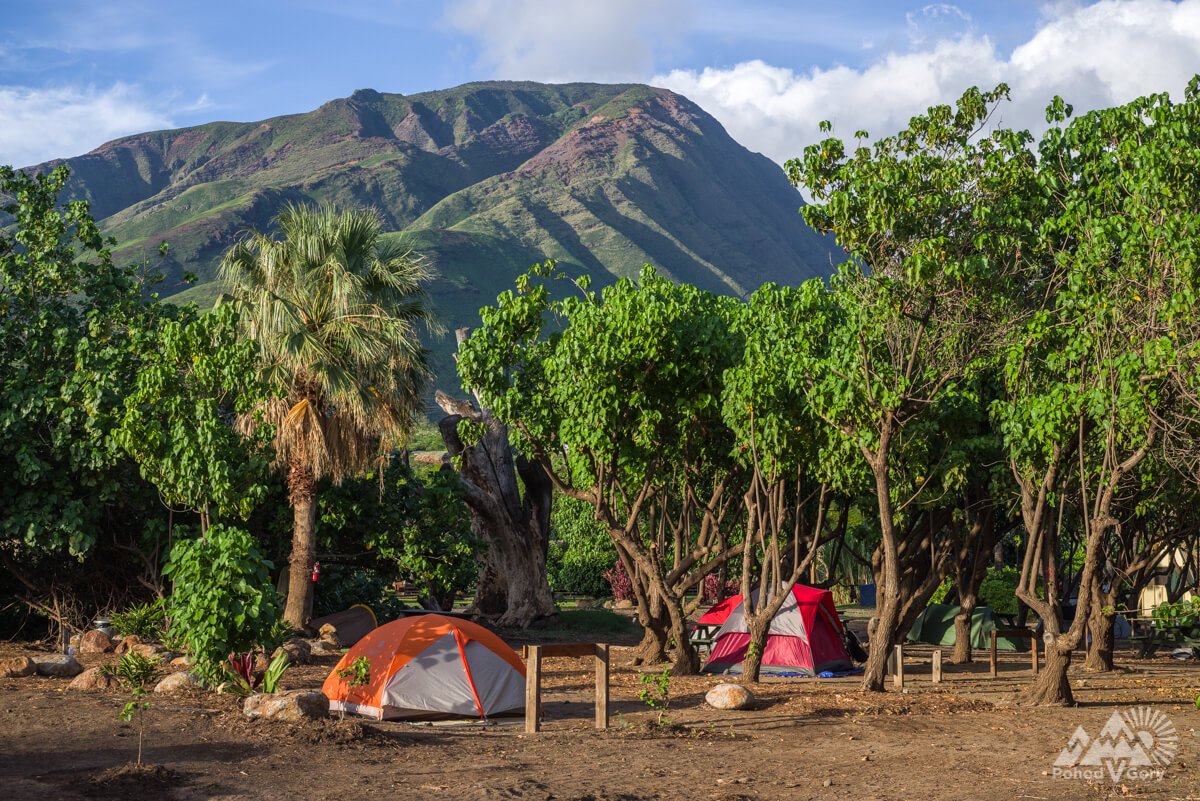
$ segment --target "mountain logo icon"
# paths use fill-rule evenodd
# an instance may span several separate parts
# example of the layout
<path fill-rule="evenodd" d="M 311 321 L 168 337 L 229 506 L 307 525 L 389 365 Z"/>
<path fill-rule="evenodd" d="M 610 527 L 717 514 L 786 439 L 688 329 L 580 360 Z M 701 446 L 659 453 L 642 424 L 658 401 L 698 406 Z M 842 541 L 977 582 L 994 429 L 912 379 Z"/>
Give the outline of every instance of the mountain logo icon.
<path fill-rule="evenodd" d="M 1095 739 L 1091 739 L 1082 726 L 1078 726 L 1053 764 L 1058 768 L 1103 767 L 1114 783 L 1126 778 L 1138 778 L 1158 775 L 1173 760 L 1179 749 L 1179 736 L 1171 720 L 1152 707 L 1139 707 L 1128 710 L 1114 711 Z"/>

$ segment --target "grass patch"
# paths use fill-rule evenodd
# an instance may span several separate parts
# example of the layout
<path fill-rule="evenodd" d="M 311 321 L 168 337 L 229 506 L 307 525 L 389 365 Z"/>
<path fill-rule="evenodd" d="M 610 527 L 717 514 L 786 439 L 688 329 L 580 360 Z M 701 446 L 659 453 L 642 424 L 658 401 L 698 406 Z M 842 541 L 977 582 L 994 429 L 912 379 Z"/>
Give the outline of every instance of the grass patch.
<path fill-rule="evenodd" d="M 634 633 L 635 625 L 631 619 L 607 609 L 566 609 L 558 611 L 561 626 L 553 631 L 561 631 L 565 634 L 591 634 L 624 635 Z"/>

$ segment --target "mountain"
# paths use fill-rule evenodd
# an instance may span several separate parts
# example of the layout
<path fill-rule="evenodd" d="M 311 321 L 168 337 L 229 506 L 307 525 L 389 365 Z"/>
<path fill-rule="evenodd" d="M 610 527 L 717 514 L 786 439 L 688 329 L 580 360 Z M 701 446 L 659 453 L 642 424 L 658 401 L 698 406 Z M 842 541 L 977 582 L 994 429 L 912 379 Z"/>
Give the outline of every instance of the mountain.
<path fill-rule="evenodd" d="M 775 163 L 738 145 L 711 116 L 683 96 L 649 86 L 488 82 L 408 96 L 361 90 L 309 112 L 249 123 L 222 122 L 124 137 L 71 160 L 70 199 L 87 199 L 104 230 L 119 241 L 118 261 L 158 263 L 158 242 L 169 241 L 164 296 L 180 291 L 183 271 L 197 273 L 201 282 L 178 296 L 208 303 L 220 290 L 212 281 L 221 257 L 241 231 L 266 228 L 283 203 L 320 201 L 377 208 L 389 229 L 431 258 L 438 274 L 430 289 L 448 328 L 477 323 L 477 312 L 533 262 L 555 257 L 567 274 L 590 273 L 598 286 L 637 272 L 648 262 L 672 278 L 721 293 L 745 296 L 767 280 L 791 284 L 830 273 L 832 243 L 806 227 L 797 211 L 802 201 Z M 439 363 L 448 369 L 448 343 L 443 342 Z M 47 170 L 62 162 L 56 160 L 31 169 Z"/>

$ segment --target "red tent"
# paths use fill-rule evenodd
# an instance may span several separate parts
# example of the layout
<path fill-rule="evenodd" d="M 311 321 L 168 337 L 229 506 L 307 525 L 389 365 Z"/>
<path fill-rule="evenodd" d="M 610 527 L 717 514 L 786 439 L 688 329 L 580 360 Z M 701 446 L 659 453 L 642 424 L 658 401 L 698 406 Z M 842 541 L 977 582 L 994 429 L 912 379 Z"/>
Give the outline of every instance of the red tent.
<path fill-rule="evenodd" d="M 771 622 L 763 652 L 762 671 L 768 673 L 791 673 L 812 677 L 820 672 L 849 670 L 854 666 L 844 642 L 845 634 L 830 591 L 796 585 Z M 713 607 L 698 621 L 698 625 L 721 625 L 703 671 L 712 673 L 739 673 L 750 639 L 743 611 L 743 595 L 736 595 Z"/>

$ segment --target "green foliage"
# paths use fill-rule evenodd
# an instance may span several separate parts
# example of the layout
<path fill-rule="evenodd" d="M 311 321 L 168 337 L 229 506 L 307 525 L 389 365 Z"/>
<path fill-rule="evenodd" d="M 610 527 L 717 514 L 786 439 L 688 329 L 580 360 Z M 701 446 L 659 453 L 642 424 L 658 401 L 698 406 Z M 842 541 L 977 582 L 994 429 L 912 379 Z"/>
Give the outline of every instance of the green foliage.
<path fill-rule="evenodd" d="M 665 665 L 659 674 L 642 673 L 638 676 L 641 687 L 638 695 L 639 699 L 657 713 L 657 725 L 670 725 L 670 721 L 665 718 L 670 699 L 670 667 Z"/>
<path fill-rule="evenodd" d="M 321 505 L 323 538 L 328 542 L 353 543 L 355 549 L 365 548 L 378 560 L 375 572 L 389 572 L 403 576 L 415 584 L 423 597 L 443 598 L 468 588 L 475 578 L 477 570 L 474 557 L 485 544 L 470 532 L 470 516 L 461 482 L 453 471 L 439 470 L 419 479 L 401 459 L 391 459 L 382 474 L 366 473 L 324 493 Z M 364 573 L 357 581 L 373 585 L 363 587 L 364 593 L 377 601 L 382 596 L 373 587 L 375 580 Z M 351 601 L 350 593 L 342 592 L 342 601 L 371 603 L 370 598 L 358 597 Z M 318 596 L 325 593 L 325 587 L 318 587 Z"/>
<path fill-rule="evenodd" d="M 554 502 L 551 518 L 551 538 L 547 558 L 547 567 L 550 586 L 554 591 L 601 597 L 609 594 L 609 585 L 602 574 L 616 562 L 617 556 L 605 526 L 595 519 L 593 508 L 584 502 L 560 495 Z"/>
<path fill-rule="evenodd" d="M 378 569 L 347 567 L 322 564 L 320 580 L 314 588 L 314 617 L 321 617 L 342 611 L 356 604 L 363 604 L 369 607 L 380 620 L 395 619 L 407 607 L 397 596 L 393 584 L 396 573 L 393 563 L 381 561 Z M 357 545 L 362 544 L 349 532 L 336 532 L 346 536 L 322 537 L 323 542 L 339 542 Z"/>
<path fill-rule="evenodd" d="M 159 669 L 158 662 L 135 652 L 129 652 L 121 656 L 112 673 L 131 691 L 131 700 L 124 705 L 118 714 L 118 719 L 124 722 L 129 722 L 136 716 L 139 730 L 137 764 L 141 764 L 144 727 L 144 714 L 152 707 L 150 702 L 142 700 L 147 694 L 146 685 L 152 682 Z"/>
<path fill-rule="evenodd" d="M 1196 626 L 1200 621 L 1200 597 L 1193 597 L 1192 599 L 1173 602 L 1164 602 L 1155 607 L 1152 613 L 1153 624 L 1157 629 L 1174 628 L 1172 627 L 1185 628 Z"/>
<path fill-rule="evenodd" d="M 355 659 L 345 666 L 336 670 L 336 675 L 345 681 L 350 689 L 368 684 L 370 680 L 370 666 L 369 661 L 364 655 Z"/>
<path fill-rule="evenodd" d="M 1009 566 L 999 569 L 989 568 L 981 582 L 978 593 L 978 605 L 990 607 L 997 615 L 1014 616 L 1020 613 L 1015 591 L 1020 579 L 1020 569 Z M 948 577 L 931 596 L 929 604 L 945 604 L 953 589 L 953 579 Z"/>
<path fill-rule="evenodd" d="M 166 627 L 165 612 L 165 604 L 161 598 L 153 601 L 132 605 L 122 612 L 115 612 L 110 615 L 113 628 L 122 636 L 134 635 L 145 641 L 154 641 L 161 637 Z"/>
<path fill-rule="evenodd" d="M 179 629 L 199 673 L 207 679 L 218 679 L 227 655 L 263 646 L 270 650 L 278 644 L 280 609 L 270 577 L 271 564 L 261 556 L 252 538 L 245 531 L 222 524 L 213 524 L 204 538 L 178 540 L 163 571 L 173 582 L 173 591 L 168 602 L 173 631 Z"/>
<path fill-rule="evenodd" d="M 168 504 L 206 513 L 210 503 L 218 514 L 246 517 L 266 492 L 265 478 L 273 429 L 259 425 L 249 441 L 229 423 L 232 416 L 249 412 L 263 397 L 265 390 L 258 382 L 255 343 L 237 341 L 237 316 L 227 305 L 198 317 L 188 315 L 179 321 L 167 320 L 153 332 L 143 331 L 134 341 L 134 346 L 144 348 L 147 354 L 139 370 L 135 386 L 124 401 L 125 412 L 113 436 L 115 442 L 138 461 L 143 477 L 154 484 Z"/>
<path fill-rule="evenodd" d="M 269 664 L 263 676 L 263 689 L 265 693 L 274 693 L 278 691 L 281 678 L 291 665 L 291 661 L 286 653 L 280 651 Z"/>

